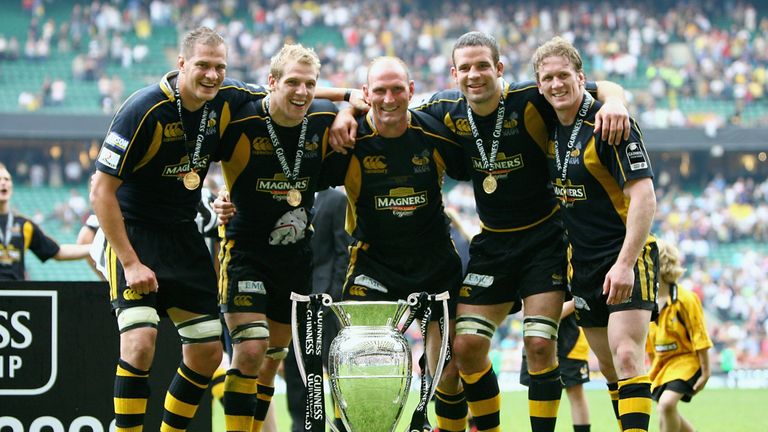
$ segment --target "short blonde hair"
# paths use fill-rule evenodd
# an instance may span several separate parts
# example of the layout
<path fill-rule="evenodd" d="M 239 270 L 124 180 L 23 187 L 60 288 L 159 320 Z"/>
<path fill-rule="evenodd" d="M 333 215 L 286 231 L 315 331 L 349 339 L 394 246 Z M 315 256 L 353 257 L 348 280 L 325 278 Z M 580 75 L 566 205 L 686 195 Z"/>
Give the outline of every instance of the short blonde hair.
<path fill-rule="evenodd" d="M 679 250 L 672 244 L 664 240 L 657 240 L 659 255 L 660 279 L 668 284 L 676 283 L 679 278 L 684 274 L 685 270 L 681 264 L 681 259 Z"/>
<path fill-rule="evenodd" d="M 186 59 L 187 59 L 193 56 L 195 47 L 197 43 L 204 45 L 215 47 L 222 45 L 226 46 L 226 42 L 220 34 L 209 28 L 204 26 L 201 26 L 187 33 L 184 37 L 181 43 L 180 55 Z"/>
<path fill-rule="evenodd" d="M 560 36 L 556 36 L 539 47 L 534 54 L 532 58 L 532 62 L 535 76 L 538 82 L 538 70 L 540 65 L 546 58 L 553 57 L 563 57 L 569 61 L 577 73 L 583 73 L 583 61 L 577 49 L 569 42 Z"/>
<path fill-rule="evenodd" d="M 278 81 L 284 74 L 286 65 L 292 61 L 311 66 L 319 73 L 321 63 L 318 56 L 313 49 L 305 47 L 300 44 L 287 44 L 282 47 L 280 51 L 271 58 L 270 63 L 270 75 Z"/>

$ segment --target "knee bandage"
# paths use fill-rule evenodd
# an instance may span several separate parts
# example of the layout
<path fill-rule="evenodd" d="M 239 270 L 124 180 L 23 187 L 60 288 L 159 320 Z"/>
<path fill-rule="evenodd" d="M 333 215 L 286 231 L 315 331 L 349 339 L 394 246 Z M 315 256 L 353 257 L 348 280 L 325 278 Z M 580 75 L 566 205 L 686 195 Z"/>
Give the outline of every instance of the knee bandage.
<path fill-rule="evenodd" d="M 266 352 L 266 357 L 270 358 L 274 360 L 282 360 L 287 357 L 289 350 L 287 347 L 269 347 Z"/>
<path fill-rule="evenodd" d="M 269 330 L 267 322 L 264 319 L 243 324 L 238 326 L 230 332 L 231 339 L 234 345 L 246 340 L 264 340 L 269 338 Z"/>
<path fill-rule="evenodd" d="M 460 315 L 456 320 L 455 329 L 457 335 L 476 335 L 491 340 L 497 328 L 496 324 L 481 315 L 472 314 Z"/>
<path fill-rule="evenodd" d="M 157 312 L 154 308 L 146 306 L 136 306 L 128 308 L 119 309 L 117 313 L 117 319 L 119 331 L 121 333 L 135 328 L 146 327 L 156 328 L 160 319 Z"/>
<path fill-rule="evenodd" d="M 182 344 L 189 344 L 204 343 L 219 340 L 221 336 L 222 326 L 218 316 L 209 315 L 205 315 L 178 323 L 173 323 L 176 325 L 178 333 L 181 339 Z"/>
<path fill-rule="evenodd" d="M 548 317 L 539 315 L 534 315 L 523 318 L 523 337 L 538 337 L 551 340 L 557 340 L 558 336 L 558 329 L 559 323 L 556 321 Z"/>

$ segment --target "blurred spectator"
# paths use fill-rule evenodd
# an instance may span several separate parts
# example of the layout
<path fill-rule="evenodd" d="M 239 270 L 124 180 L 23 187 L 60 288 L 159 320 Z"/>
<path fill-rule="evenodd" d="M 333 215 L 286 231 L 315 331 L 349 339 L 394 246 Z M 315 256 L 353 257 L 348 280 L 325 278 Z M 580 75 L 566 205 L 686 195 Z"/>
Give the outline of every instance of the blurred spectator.
<path fill-rule="evenodd" d="M 39 96 L 27 91 L 22 91 L 18 97 L 18 106 L 22 109 L 28 111 L 35 111 L 40 108 L 42 102 L 39 97 Z"/>
<path fill-rule="evenodd" d="M 50 91 L 50 105 L 54 106 L 58 106 L 62 105 L 66 97 L 67 84 L 62 78 L 58 77 L 51 82 Z"/>
<path fill-rule="evenodd" d="M 65 183 L 70 184 L 78 185 L 82 184 L 83 168 L 78 160 L 71 160 L 66 162 L 64 172 L 65 170 Z"/>

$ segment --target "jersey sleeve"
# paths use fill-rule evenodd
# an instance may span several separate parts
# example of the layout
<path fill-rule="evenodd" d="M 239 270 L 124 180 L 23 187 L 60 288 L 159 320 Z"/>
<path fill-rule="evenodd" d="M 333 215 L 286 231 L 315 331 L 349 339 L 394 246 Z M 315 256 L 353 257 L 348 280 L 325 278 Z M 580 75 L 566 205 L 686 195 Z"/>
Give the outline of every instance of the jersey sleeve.
<path fill-rule="evenodd" d="M 29 245 L 29 249 L 43 262 L 44 262 L 56 255 L 60 249 L 60 245 L 46 235 L 37 225 L 30 221 L 26 221 L 25 224 L 30 224 L 32 233 Z"/>
<path fill-rule="evenodd" d="M 112 176 L 123 179 L 133 170 L 147 151 L 147 146 L 151 141 L 154 132 L 162 133 L 160 126 L 154 119 L 152 112 L 157 106 L 143 106 L 139 97 L 127 101 L 116 114 L 101 147 L 100 153 L 96 161 L 96 169 Z"/>
<path fill-rule="evenodd" d="M 318 190 L 322 190 L 331 187 L 344 185 L 347 169 L 352 156 L 352 151 L 348 151 L 346 155 L 333 151 L 332 151 L 324 157 L 321 168 L 318 184 Z"/>
<path fill-rule="evenodd" d="M 606 165 L 622 189 L 627 181 L 644 178 L 653 178 L 653 173 L 650 159 L 644 144 L 641 131 L 634 119 L 630 119 L 631 123 L 631 132 L 628 140 L 624 140 L 619 146 L 611 146 L 607 142 L 600 140 L 599 143 L 604 164 Z"/>
<path fill-rule="evenodd" d="M 233 119 L 224 131 L 212 159 L 218 161 L 230 161 L 235 148 L 242 135 L 246 132 L 247 118 L 255 113 L 255 107 L 256 101 L 246 105 L 234 113 Z"/>
<path fill-rule="evenodd" d="M 262 100 L 268 93 L 268 90 L 264 87 L 260 85 L 239 81 L 227 78 L 223 84 L 221 89 L 226 91 L 226 100 L 230 107 L 233 113 L 235 113 L 248 103 Z"/>
<path fill-rule="evenodd" d="M 431 116 L 427 115 L 422 112 L 414 111 L 412 115 L 417 116 L 423 125 L 426 134 L 431 137 L 431 140 L 440 158 L 442 159 L 446 173 L 453 179 L 466 181 L 470 179 L 470 174 L 465 161 L 465 152 L 461 144 L 457 143 L 453 138 L 454 134 L 444 125 Z"/>
<path fill-rule="evenodd" d="M 683 304 L 683 311 L 688 332 L 693 348 L 698 351 L 707 349 L 713 346 L 709 337 L 704 320 L 702 307 L 698 297 L 692 292 L 686 296 L 686 300 Z"/>

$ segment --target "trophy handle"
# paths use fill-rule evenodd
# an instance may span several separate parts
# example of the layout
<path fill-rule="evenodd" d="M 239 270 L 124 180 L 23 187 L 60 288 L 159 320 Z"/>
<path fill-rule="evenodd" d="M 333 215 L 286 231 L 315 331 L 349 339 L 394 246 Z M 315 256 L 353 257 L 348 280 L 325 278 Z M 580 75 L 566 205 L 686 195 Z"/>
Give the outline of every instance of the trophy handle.
<path fill-rule="evenodd" d="M 443 316 L 442 334 L 441 343 L 441 347 L 433 381 L 428 400 L 432 400 L 433 397 L 442 375 L 445 363 L 447 357 L 449 340 L 450 339 L 449 326 L 450 319 L 449 312 L 448 300 L 450 297 L 448 290 L 434 296 L 434 300 L 442 302 Z"/>
<path fill-rule="evenodd" d="M 303 383 L 306 387 L 307 382 L 304 362 L 301 353 L 299 338 L 297 314 L 297 302 L 309 302 L 309 297 L 305 295 L 301 295 L 291 291 L 290 298 L 292 302 L 291 313 L 291 325 L 292 343 L 294 351 L 294 355 L 299 373 Z"/>
<path fill-rule="evenodd" d="M 298 325 L 297 306 L 298 301 L 306 303 L 310 301 L 310 297 L 305 295 L 298 294 L 294 292 L 291 292 L 290 298 L 292 302 L 291 313 L 291 330 L 294 355 L 300 376 L 306 388 L 307 385 L 306 370 L 302 355 L 302 351 L 299 339 Z M 324 293 L 319 294 L 322 298 L 322 304 L 327 307 L 333 303 L 332 297 Z M 329 418 L 326 416 L 325 420 L 327 424 L 333 432 L 340 432 Z"/>
<path fill-rule="evenodd" d="M 432 400 L 433 397 L 443 372 L 445 361 L 447 357 L 449 340 L 450 337 L 448 328 L 450 320 L 448 302 L 450 295 L 447 290 L 441 293 L 428 296 L 430 300 L 442 302 L 443 315 L 443 319 L 441 339 L 441 347 L 435 371 L 429 391 L 427 401 Z M 418 301 L 419 293 L 413 293 L 408 296 L 407 301 L 409 305 L 414 306 Z"/>

